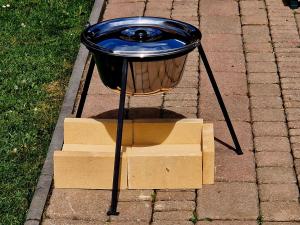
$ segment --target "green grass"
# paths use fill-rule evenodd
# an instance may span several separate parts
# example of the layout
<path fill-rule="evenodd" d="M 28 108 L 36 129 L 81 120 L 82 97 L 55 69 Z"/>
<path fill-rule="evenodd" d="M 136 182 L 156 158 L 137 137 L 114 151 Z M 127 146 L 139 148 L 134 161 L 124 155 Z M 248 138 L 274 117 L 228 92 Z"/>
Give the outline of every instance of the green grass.
<path fill-rule="evenodd" d="M 0 0 L 0 224 L 6 225 L 15 224 L 23 224 L 46 153 L 57 118 L 67 82 L 71 73 L 73 63 L 78 51 L 80 34 L 89 16 L 93 1 L 78 0 Z"/>

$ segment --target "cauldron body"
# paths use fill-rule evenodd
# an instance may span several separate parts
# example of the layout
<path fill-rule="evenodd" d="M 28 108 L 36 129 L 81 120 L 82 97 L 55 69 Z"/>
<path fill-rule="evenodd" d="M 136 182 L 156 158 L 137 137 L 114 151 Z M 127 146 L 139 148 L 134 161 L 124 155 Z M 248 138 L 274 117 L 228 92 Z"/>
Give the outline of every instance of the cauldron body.
<path fill-rule="evenodd" d="M 175 58 L 169 59 L 156 60 L 148 61 L 138 61 L 132 60 L 128 61 L 128 65 L 127 86 L 126 91 L 127 95 L 145 95 L 154 94 L 167 91 L 175 87 L 179 82 L 183 74 L 184 65 L 187 57 L 187 55 L 183 55 Z M 94 54 L 94 58 L 97 66 L 100 77 L 104 85 L 113 90 L 119 91 L 121 86 L 122 64 L 124 59 L 119 57 L 109 56 L 101 54 Z"/>
<path fill-rule="evenodd" d="M 113 90 L 119 91 L 121 86 L 122 72 L 122 66 L 125 58 L 128 62 L 126 94 L 130 95 L 147 95 L 165 92 L 175 87 L 179 82 L 182 77 L 187 54 L 199 45 L 201 34 L 199 30 L 191 25 L 178 21 L 168 19 L 152 17 L 131 17 L 129 18 L 122 18 L 105 21 L 88 27 L 82 34 L 81 40 L 92 53 L 96 63 L 102 82 L 109 88 Z"/>

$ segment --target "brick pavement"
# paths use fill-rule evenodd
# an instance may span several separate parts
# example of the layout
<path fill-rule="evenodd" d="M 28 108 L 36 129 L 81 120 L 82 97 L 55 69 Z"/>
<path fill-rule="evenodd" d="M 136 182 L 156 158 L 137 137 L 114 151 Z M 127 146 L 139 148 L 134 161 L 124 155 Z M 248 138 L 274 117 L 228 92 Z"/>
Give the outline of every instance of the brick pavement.
<path fill-rule="evenodd" d="M 108 217 L 105 213 L 109 204 L 110 191 L 96 190 L 53 190 L 44 218 L 43 224 L 104 224 L 115 225 L 119 224 L 186 225 L 190 224 L 205 225 L 252 225 L 256 224 L 273 225 L 295 225 L 300 223 L 299 185 L 300 173 L 300 51 L 300 10 L 291 10 L 278 0 L 213 0 L 109 0 L 103 19 L 126 16 L 159 16 L 182 20 L 199 27 L 203 34 L 203 44 L 223 95 L 245 154 L 241 156 L 237 156 L 225 146 L 216 141 L 216 184 L 208 185 L 199 190 L 161 190 L 121 191 L 119 208 L 122 214 L 118 217 Z M 165 94 L 143 98 L 127 97 L 127 114 L 129 118 L 153 117 L 158 118 L 186 117 L 193 118 L 200 117 L 213 122 L 215 127 L 215 136 L 226 143 L 233 144 L 204 69 L 196 51 L 189 55 L 182 81 L 174 90 Z M 95 71 L 84 111 L 83 117 L 108 118 L 115 118 L 118 105 L 118 96 L 104 87 Z"/>

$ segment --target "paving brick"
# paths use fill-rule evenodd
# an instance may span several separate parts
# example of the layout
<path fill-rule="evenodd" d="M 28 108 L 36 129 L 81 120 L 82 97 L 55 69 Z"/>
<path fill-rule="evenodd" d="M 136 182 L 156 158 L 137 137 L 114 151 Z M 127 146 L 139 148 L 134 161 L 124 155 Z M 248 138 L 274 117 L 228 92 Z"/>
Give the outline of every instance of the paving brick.
<path fill-rule="evenodd" d="M 252 133 L 250 124 L 246 122 L 234 122 L 232 123 L 241 146 L 244 151 L 253 149 Z M 233 144 L 232 138 L 228 130 L 227 124 L 223 121 L 217 121 L 215 122 L 214 123 L 214 130 L 215 138 L 231 146 L 235 146 Z M 230 150 L 225 146 L 224 145 L 219 143 L 220 142 L 215 142 L 217 150 L 228 152 Z"/>
<path fill-rule="evenodd" d="M 288 152 L 259 152 L 255 154 L 257 165 L 259 167 L 293 167 L 293 160 L 292 155 Z"/>
<path fill-rule="evenodd" d="M 293 145 L 292 147 L 293 155 L 295 159 L 300 159 L 300 152 L 299 148 L 295 148 L 297 149 L 293 148 Z M 298 180 L 300 180 L 299 178 L 298 176 Z"/>
<path fill-rule="evenodd" d="M 142 16 L 144 11 L 145 3 L 143 2 L 134 2 L 129 4 L 127 3 L 109 4 L 107 6 L 104 14 L 104 18 L 105 20 L 114 18 L 130 16 Z M 122 11 L 118 10 L 121 9 L 122 9 Z"/>
<path fill-rule="evenodd" d="M 233 96 L 224 96 L 223 99 L 227 109 L 230 117 L 232 120 L 241 121 L 248 121 L 250 120 L 249 107 L 249 100 L 247 96 L 231 95 Z M 203 95 L 200 95 L 200 117 L 207 120 L 214 121 L 220 120 L 224 120 L 224 118 L 222 112 L 214 94 L 207 94 Z"/>
<path fill-rule="evenodd" d="M 221 221 L 215 220 L 217 221 L 200 221 L 195 224 L 197 225 L 256 225 L 258 224 L 254 221 Z"/>
<path fill-rule="evenodd" d="M 243 52 L 243 48 L 241 36 L 240 35 L 230 34 L 203 34 L 202 43 L 206 51 L 226 52 Z"/>
<path fill-rule="evenodd" d="M 54 219 L 45 219 L 42 224 L 43 225 L 149 225 L 149 223 L 143 222 L 110 222 L 96 221 L 78 220 L 74 220 L 58 219 L 52 220 Z"/>
<path fill-rule="evenodd" d="M 244 56 L 242 53 L 238 53 L 234 52 L 235 53 L 227 52 L 207 52 L 207 57 L 211 67 L 213 71 L 218 72 L 245 72 L 245 61 Z M 202 63 L 201 66 L 200 70 L 202 71 L 206 70 L 205 69 Z"/>
<path fill-rule="evenodd" d="M 275 20 L 271 18 L 270 17 L 269 24 L 272 26 L 284 25 L 291 26 L 296 26 L 295 20 L 294 22 L 291 17 L 291 19 L 289 18 L 283 18 L 283 16 L 281 20 Z"/>
<path fill-rule="evenodd" d="M 296 172 L 299 177 L 300 173 L 300 159 L 295 159 L 294 163 L 295 165 Z"/>
<path fill-rule="evenodd" d="M 257 171 L 258 183 L 263 184 L 271 184 L 296 183 L 296 179 L 293 168 L 279 167 L 264 167 L 260 168 L 257 168 Z"/>
<path fill-rule="evenodd" d="M 173 94 L 169 93 L 165 95 L 165 100 L 178 100 L 176 101 L 181 100 L 197 100 L 197 95 L 191 94 Z"/>
<path fill-rule="evenodd" d="M 121 213 L 117 216 L 110 216 L 110 220 L 113 221 L 120 221 L 118 222 L 125 221 L 146 222 L 150 222 L 151 218 L 152 210 L 151 202 L 143 201 L 141 202 L 119 202 L 118 205 L 118 211 Z"/>
<path fill-rule="evenodd" d="M 258 14 L 256 15 L 242 16 L 242 24 L 245 25 L 266 25 L 268 24 L 268 20 L 266 15 L 264 14 Z"/>
<path fill-rule="evenodd" d="M 271 44 L 267 42 L 259 43 L 258 43 L 254 41 L 251 43 L 252 42 L 248 43 L 246 42 L 244 46 L 245 46 L 245 51 L 246 53 L 253 52 L 264 53 L 268 53 L 273 52 L 273 49 Z"/>
<path fill-rule="evenodd" d="M 193 8 L 189 9 L 182 9 L 178 10 L 178 8 L 176 11 L 176 9 L 172 11 L 172 18 L 177 19 L 177 17 L 181 17 L 182 16 L 186 17 L 186 16 L 190 18 L 190 17 L 194 17 L 196 19 L 198 17 L 198 13 L 196 9 L 194 10 L 192 10 Z"/>
<path fill-rule="evenodd" d="M 300 102 L 296 101 L 289 101 L 287 102 L 288 101 L 284 102 L 285 109 L 286 108 L 296 108 L 300 107 Z"/>
<path fill-rule="evenodd" d="M 107 221 L 108 218 L 106 214 L 109 205 L 110 191 L 89 190 L 73 189 L 54 189 L 52 193 L 48 207 L 45 214 L 47 218 L 54 219 L 58 219 L 62 218 L 65 219 L 94 220 L 103 221 Z M 94 200 L 98 198 L 98 201 Z"/>
<path fill-rule="evenodd" d="M 264 222 L 264 225 L 299 225 L 300 223 L 298 222 Z"/>
<path fill-rule="evenodd" d="M 145 107 L 145 102 L 147 102 L 147 107 L 160 107 L 162 104 L 163 100 L 163 96 L 161 95 L 152 95 L 154 96 L 140 97 L 131 97 L 130 96 L 129 107 Z"/>
<path fill-rule="evenodd" d="M 277 59 L 277 61 L 283 62 L 286 61 L 298 62 L 300 58 L 300 54 L 298 53 L 276 53 Z"/>
<path fill-rule="evenodd" d="M 266 108 L 258 109 L 260 108 L 255 108 L 251 110 L 252 112 L 252 121 L 285 121 L 285 117 L 284 110 L 282 109 L 274 109 Z"/>
<path fill-rule="evenodd" d="M 82 117 L 87 118 L 87 117 L 108 118 L 117 118 L 117 113 L 119 98 L 119 96 L 115 94 L 111 94 L 113 95 L 87 95 L 86 101 L 84 107 L 82 115 Z M 106 112 L 110 111 L 110 113 Z M 97 104 L 94 103 L 98 102 L 97 103 Z"/>
<path fill-rule="evenodd" d="M 300 121 L 288 121 L 288 125 L 289 129 L 299 129 L 300 127 Z"/>
<path fill-rule="evenodd" d="M 103 225 L 150 225 L 148 224 L 150 223 L 146 222 L 133 221 L 127 222 L 123 221 L 121 222 L 114 221 L 106 223 Z"/>
<path fill-rule="evenodd" d="M 290 96 L 299 97 L 300 93 L 300 90 L 295 90 L 291 89 L 289 90 L 283 89 L 282 92 L 284 99 L 286 96 Z M 290 100 L 294 100 L 296 99 L 292 99 Z M 297 98 L 296 98 L 297 100 L 299 99 Z"/>
<path fill-rule="evenodd" d="M 300 73 L 296 72 L 282 72 L 279 74 L 281 78 L 299 78 L 300 77 Z"/>
<path fill-rule="evenodd" d="M 160 191 L 158 190 L 156 194 L 156 201 L 171 201 L 169 200 L 178 201 L 191 201 L 195 200 L 196 195 L 194 191 L 187 191 L 183 192 L 177 191 Z"/>
<path fill-rule="evenodd" d="M 293 144 L 297 144 L 295 143 L 299 144 L 300 142 L 300 136 L 291 136 L 290 138 L 290 142 Z"/>
<path fill-rule="evenodd" d="M 282 72 L 299 72 L 300 68 L 299 64 L 294 62 L 278 62 L 279 71 Z"/>
<path fill-rule="evenodd" d="M 228 17 L 220 16 L 216 16 L 212 17 L 208 16 L 203 16 L 201 20 L 201 24 L 203 24 L 203 26 L 201 26 L 203 33 L 207 33 L 224 34 L 241 34 L 240 20 L 238 16 L 226 16 Z"/>
<path fill-rule="evenodd" d="M 285 110 L 287 111 L 286 112 L 288 121 L 299 121 L 300 117 L 300 108 L 289 108 Z"/>
<path fill-rule="evenodd" d="M 154 204 L 154 211 L 158 212 L 167 211 L 193 211 L 195 207 L 195 202 L 193 201 L 156 201 Z"/>
<path fill-rule="evenodd" d="M 248 62 L 247 64 L 247 68 L 248 72 L 277 72 L 277 68 L 275 63 L 273 62 Z"/>
<path fill-rule="evenodd" d="M 296 184 L 261 184 L 260 186 L 259 184 L 260 200 L 261 201 L 298 201 L 299 193 L 298 188 Z"/>
<path fill-rule="evenodd" d="M 282 78 L 281 81 L 283 90 L 284 89 L 300 89 L 300 85 L 299 84 L 300 79 L 298 78 Z"/>
<path fill-rule="evenodd" d="M 154 193 L 153 190 L 121 190 L 119 194 L 119 201 L 152 201 L 152 197 Z"/>
<path fill-rule="evenodd" d="M 285 48 L 275 47 L 275 52 L 278 53 L 300 53 L 300 48 Z M 284 72 L 283 70 L 282 72 Z M 296 70 L 295 72 L 297 72 Z"/>
<path fill-rule="evenodd" d="M 101 221 L 93 221 L 79 220 L 61 219 L 45 219 L 42 223 L 42 225 L 101 225 L 106 224 L 105 222 Z"/>
<path fill-rule="evenodd" d="M 195 115 L 193 116 L 194 118 L 197 114 L 197 107 L 172 107 L 168 106 L 170 107 L 164 107 L 164 111 L 165 109 L 175 113 L 180 114 L 188 118 L 191 115 Z M 168 114 L 164 112 L 164 116 L 165 116 Z"/>
<path fill-rule="evenodd" d="M 291 221 L 300 220 L 300 204 L 297 202 L 262 202 L 261 205 L 261 210 L 265 221 Z"/>
<path fill-rule="evenodd" d="M 283 98 L 284 102 L 296 102 L 300 101 L 300 95 L 297 95 L 297 93 L 285 94 L 283 92 Z"/>
<path fill-rule="evenodd" d="M 300 134 L 300 129 L 289 129 L 289 135 L 292 136 L 299 136 Z"/>
<path fill-rule="evenodd" d="M 266 46 L 270 46 L 272 48 L 269 49 L 273 49 L 270 45 L 271 39 L 269 35 L 264 35 L 258 36 L 258 34 L 254 34 L 250 33 L 252 34 L 247 34 L 243 35 L 243 41 L 245 44 L 247 48 L 249 46 L 246 44 L 256 44 L 261 45 L 264 49 Z M 268 51 L 267 53 L 271 53 L 272 55 L 272 51 Z M 262 52 L 264 52 L 263 50 Z"/>
<path fill-rule="evenodd" d="M 263 36 L 268 36 L 270 35 L 268 26 L 266 25 L 246 25 L 242 26 L 243 33 L 243 37 L 250 35 L 262 36 L 265 37 Z"/>
<path fill-rule="evenodd" d="M 175 221 L 177 222 L 173 221 L 157 221 L 150 224 L 153 225 L 192 225 L 194 224 L 190 221 Z"/>
<path fill-rule="evenodd" d="M 155 10 L 162 9 L 166 11 L 169 11 L 170 15 L 171 13 L 172 5 L 172 1 L 161 1 L 160 0 L 159 5 L 157 1 L 148 1 L 147 5 L 146 6 L 146 11 L 152 10 L 153 9 Z"/>
<path fill-rule="evenodd" d="M 282 101 L 281 97 L 264 96 L 260 96 L 256 97 L 254 96 L 250 98 L 250 102 L 251 108 L 274 108 L 281 109 L 283 104 Z"/>
<path fill-rule="evenodd" d="M 270 137 L 265 136 L 261 137 L 255 137 L 254 140 L 255 148 L 257 152 L 290 152 L 290 146 L 289 139 L 286 137 Z"/>
<path fill-rule="evenodd" d="M 246 11 L 250 9 L 256 9 L 254 10 L 260 9 L 264 9 L 266 8 L 264 2 L 260 1 L 241 1 L 240 4 L 241 10 L 244 11 L 244 10 Z"/>
<path fill-rule="evenodd" d="M 246 54 L 246 60 L 249 62 L 271 62 L 269 61 L 273 62 L 275 61 L 275 57 L 273 53 L 250 53 Z"/>
<path fill-rule="evenodd" d="M 287 32 L 289 31 L 293 31 L 295 30 L 295 26 L 293 25 L 279 25 L 275 26 L 270 26 L 272 34 L 274 31 L 283 31 Z"/>
<path fill-rule="evenodd" d="M 249 91 L 251 96 L 280 96 L 281 94 L 279 86 L 276 84 L 250 84 Z"/>
<path fill-rule="evenodd" d="M 248 183 L 216 183 L 211 186 L 204 186 L 202 189 L 198 190 L 198 195 L 197 214 L 199 219 L 209 218 L 215 220 L 213 219 L 224 220 L 240 220 L 238 219 L 247 220 L 256 220 L 258 216 L 258 196 L 256 184 Z"/>
<path fill-rule="evenodd" d="M 247 84 L 246 75 L 243 73 L 218 72 L 215 72 L 214 75 L 220 91 L 223 95 L 244 95 L 246 96 L 248 91 L 247 88 Z M 201 86 L 199 90 L 200 92 L 200 96 L 203 92 L 204 93 L 214 94 L 214 91 L 212 87 L 209 79 L 206 72 L 201 72 Z"/>
<path fill-rule="evenodd" d="M 293 151 L 299 151 L 300 149 L 300 143 L 291 143 L 291 146 L 295 157 L 295 152 Z M 297 157 L 296 156 L 296 158 L 297 158 Z"/>
<path fill-rule="evenodd" d="M 177 221 L 175 222 L 187 221 L 193 217 L 193 212 L 191 211 L 171 211 L 167 212 L 154 212 L 153 217 L 153 221 Z"/>
<path fill-rule="evenodd" d="M 197 88 L 183 88 L 177 87 L 175 88 L 169 92 L 167 93 L 174 94 L 190 94 L 197 95 L 198 91 Z"/>
<path fill-rule="evenodd" d="M 205 2 L 200 1 L 200 12 L 201 16 L 232 16 L 239 15 L 238 7 L 238 3 L 233 1 L 226 1 L 228 2 L 223 1 L 219 1 L 213 2 L 214 1 L 207 2 L 209 1 L 203 1 Z"/>
<path fill-rule="evenodd" d="M 215 182 L 256 182 L 255 162 L 253 152 L 245 150 L 243 155 L 237 155 L 233 152 L 228 150 L 227 152 L 219 152 L 218 146 L 216 150 L 217 152 L 215 162 L 216 173 L 215 178 Z"/>
<path fill-rule="evenodd" d="M 286 124 L 283 122 L 254 122 L 253 125 L 253 130 L 254 136 L 287 136 L 287 131 Z"/>
<path fill-rule="evenodd" d="M 194 100 L 196 101 L 181 101 L 171 100 L 173 101 L 169 100 L 171 101 L 164 101 L 163 107 L 167 108 L 170 107 L 197 107 L 198 103 L 198 101 Z"/>
<path fill-rule="evenodd" d="M 146 16 L 161 17 L 169 18 L 171 14 L 171 12 L 163 8 L 164 9 L 157 9 L 151 8 L 153 9 L 146 10 L 145 15 Z"/>
<path fill-rule="evenodd" d="M 88 91 L 88 95 L 98 95 L 96 94 L 103 95 L 107 95 L 115 93 L 110 89 L 105 86 L 102 82 L 99 75 L 97 68 L 95 68 L 93 73 L 92 76 L 90 85 Z"/>

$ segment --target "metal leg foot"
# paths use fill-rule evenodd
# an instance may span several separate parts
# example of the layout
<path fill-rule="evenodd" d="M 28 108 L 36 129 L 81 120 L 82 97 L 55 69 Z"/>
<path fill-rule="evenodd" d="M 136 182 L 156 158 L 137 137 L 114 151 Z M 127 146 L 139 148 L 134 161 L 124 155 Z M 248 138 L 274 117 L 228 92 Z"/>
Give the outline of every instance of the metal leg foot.
<path fill-rule="evenodd" d="M 226 122 L 231 135 L 234 143 L 235 145 L 235 152 L 239 155 L 243 154 L 240 145 L 233 127 L 228 113 L 226 107 L 224 103 L 220 92 L 218 87 L 211 69 L 204 51 L 201 44 L 200 45 L 198 48 L 199 53 L 201 57 L 207 72 L 209 78 L 213 88 L 219 104 Z"/>
<path fill-rule="evenodd" d="M 113 184 L 112 189 L 111 204 L 110 209 L 107 213 L 107 215 L 119 215 L 119 212 L 117 212 L 118 197 L 119 183 L 120 163 L 121 157 L 122 137 L 123 127 L 124 113 L 124 109 L 126 94 L 127 73 L 128 69 L 128 63 L 127 59 L 124 59 L 122 69 L 122 80 L 120 96 L 119 107 L 118 115 L 117 136 L 116 141 L 115 156 L 114 167 Z"/>
<path fill-rule="evenodd" d="M 290 8 L 293 9 L 297 9 L 299 5 L 298 4 L 298 0 L 290 0 L 289 3 Z"/>

